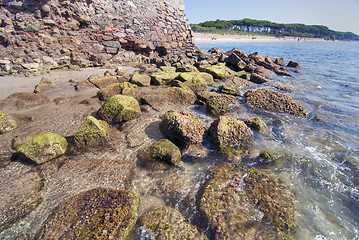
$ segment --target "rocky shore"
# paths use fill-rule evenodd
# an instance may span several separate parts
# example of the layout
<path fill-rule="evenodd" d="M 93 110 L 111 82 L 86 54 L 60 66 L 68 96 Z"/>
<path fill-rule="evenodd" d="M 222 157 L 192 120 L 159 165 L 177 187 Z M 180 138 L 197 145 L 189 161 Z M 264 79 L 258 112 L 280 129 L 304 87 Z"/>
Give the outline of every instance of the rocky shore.
<path fill-rule="evenodd" d="M 267 165 L 283 166 L 291 156 L 287 153 L 263 150 L 260 155 L 253 155 L 252 149 L 259 136 L 266 136 L 274 130 L 280 116 L 307 117 L 307 110 L 286 94 L 287 86 L 278 85 L 270 78 L 274 74 L 291 78 L 298 74 L 300 64 L 293 62 L 285 63 L 283 58 L 274 59 L 255 53 L 247 54 L 237 48 L 226 52 L 215 47 L 207 52 L 194 48 L 188 62 L 160 62 L 156 64 L 142 64 L 141 68 L 119 67 L 106 70 L 101 69 L 101 74 L 76 76 L 60 82 L 48 75 L 40 80 L 32 92 L 15 92 L 0 102 L 0 140 L 1 212 L 0 233 L 1 239 L 101 239 L 105 238 L 128 239 L 229 239 L 231 235 L 245 240 L 263 236 L 267 239 L 291 239 L 296 231 L 294 194 L 286 182 L 272 172 L 244 164 L 243 159 Z M 252 117 L 239 119 L 233 117 L 231 113 L 247 107 Z M 261 114 L 273 116 L 271 123 L 260 119 Z M 200 182 L 192 183 L 200 171 L 205 177 Z"/>

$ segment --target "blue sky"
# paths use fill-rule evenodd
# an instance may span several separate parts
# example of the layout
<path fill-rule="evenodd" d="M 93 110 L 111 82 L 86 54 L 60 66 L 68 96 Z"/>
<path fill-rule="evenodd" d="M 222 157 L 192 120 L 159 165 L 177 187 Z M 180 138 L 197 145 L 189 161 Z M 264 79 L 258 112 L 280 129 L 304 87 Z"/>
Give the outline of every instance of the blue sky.
<path fill-rule="evenodd" d="M 331 29 L 339 31 L 347 31 L 359 34 L 359 0 L 295 0 L 236 0 L 184 0 L 186 8 L 186 16 L 190 23 L 197 23 L 209 20 L 223 19 L 224 20 L 250 18 L 254 19 L 267 20 L 280 23 L 302 23 L 312 25 L 323 25 L 327 26 Z"/>

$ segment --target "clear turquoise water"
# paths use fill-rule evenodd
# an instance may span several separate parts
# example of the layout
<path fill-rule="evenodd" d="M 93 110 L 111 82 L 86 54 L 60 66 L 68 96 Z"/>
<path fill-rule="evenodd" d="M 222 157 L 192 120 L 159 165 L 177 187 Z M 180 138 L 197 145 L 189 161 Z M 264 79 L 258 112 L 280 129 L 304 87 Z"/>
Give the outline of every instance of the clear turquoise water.
<path fill-rule="evenodd" d="M 286 43 L 232 43 L 210 44 L 196 44 L 201 48 L 207 50 L 213 47 L 217 47 L 227 50 L 238 48 L 248 53 L 255 52 L 275 58 L 283 56 L 286 62 L 290 60 L 299 62 L 303 69 L 293 78 L 276 76 L 272 77 L 272 81 L 295 87 L 296 91 L 288 94 L 306 107 L 310 115 L 309 119 L 294 118 L 282 115 L 274 117 L 284 118 L 287 122 L 285 131 L 265 138 L 261 138 L 257 145 L 258 149 L 277 149 L 290 151 L 297 157 L 286 167 L 273 169 L 288 180 L 295 191 L 298 199 L 297 219 L 299 227 L 296 239 L 359 239 L 359 173 L 358 169 L 359 163 L 359 42 L 302 42 L 298 43 L 288 42 Z M 274 116 L 265 114 L 261 117 L 269 121 Z M 251 112 L 237 112 L 239 118 Z"/>

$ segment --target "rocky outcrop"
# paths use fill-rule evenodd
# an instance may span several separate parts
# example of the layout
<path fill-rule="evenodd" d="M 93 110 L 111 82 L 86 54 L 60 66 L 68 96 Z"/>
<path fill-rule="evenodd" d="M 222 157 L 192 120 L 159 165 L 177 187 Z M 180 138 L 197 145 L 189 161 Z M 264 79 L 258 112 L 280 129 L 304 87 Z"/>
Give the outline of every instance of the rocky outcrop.
<path fill-rule="evenodd" d="M 130 1 L 122 0 L 118 1 L 113 0 L 107 1 L 88 1 L 84 0 L 74 1 L 53 0 L 39 1 L 24 0 L 20 1 L 1 0 L 0 5 L 0 48 L 1 72 L 13 73 L 37 72 L 43 69 L 52 69 L 61 68 L 71 65 L 85 66 L 94 65 L 101 65 L 109 62 L 116 63 L 142 62 L 147 63 L 152 59 L 162 56 L 177 53 L 193 47 L 192 38 L 192 33 L 184 15 L 183 0 L 172 0 L 168 1 L 158 0 L 154 1 L 142 0 Z"/>
<path fill-rule="evenodd" d="M 50 216 L 42 230 L 37 234 L 36 239 L 123 239 L 127 239 L 137 220 L 139 203 L 139 197 L 134 191 L 122 191 L 103 188 L 97 188 L 86 192 L 81 193 L 61 203 Z"/>

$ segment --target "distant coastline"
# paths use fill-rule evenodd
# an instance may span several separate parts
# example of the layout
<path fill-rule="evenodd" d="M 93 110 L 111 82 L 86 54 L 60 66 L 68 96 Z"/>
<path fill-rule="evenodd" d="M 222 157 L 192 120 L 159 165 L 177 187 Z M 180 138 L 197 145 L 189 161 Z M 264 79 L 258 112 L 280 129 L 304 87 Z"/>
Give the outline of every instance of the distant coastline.
<path fill-rule="evenodd" d="M 214 43 L 219 42 L 217 43 L 234 42 L 321 42 L 328 41 L 321 38 L 314 38 L 292 37 L 276 37 L 268 36 L 250 35 L 228 34 L 205 33 L 194 33 L 194 42 L 197 43 Z"/>

